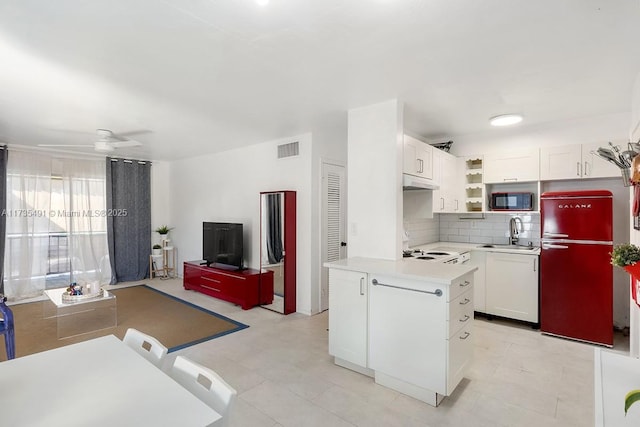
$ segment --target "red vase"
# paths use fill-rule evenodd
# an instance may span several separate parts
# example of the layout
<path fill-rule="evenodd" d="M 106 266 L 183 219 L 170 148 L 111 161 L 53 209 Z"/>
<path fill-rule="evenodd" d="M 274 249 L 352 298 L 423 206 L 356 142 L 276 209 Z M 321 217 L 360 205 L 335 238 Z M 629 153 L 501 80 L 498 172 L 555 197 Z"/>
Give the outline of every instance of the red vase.
<path fill-rule="evenodd" d="M 640 303 L 638 300 L 638 286 L 640 282 L 640 262 L 635 264 L 622 267 L 631 275 L 633 279 L 631 282 L 631 294 L 633 299 L 640 308 Z"/>

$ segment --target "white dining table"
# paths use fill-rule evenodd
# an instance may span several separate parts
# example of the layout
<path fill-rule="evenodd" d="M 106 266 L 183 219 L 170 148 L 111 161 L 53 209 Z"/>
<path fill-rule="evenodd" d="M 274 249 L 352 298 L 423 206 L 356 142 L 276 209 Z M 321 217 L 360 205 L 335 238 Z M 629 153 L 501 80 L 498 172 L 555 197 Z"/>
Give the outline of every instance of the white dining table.
<path fill-rule="evenodd" d="M 112 335 L 6 361 L 0 363 L 0 425 L 6 426 L 53 427 L 90 426 L 94 427 L 133 426 L 217 426 L 222 424 L 221 416 L 185 389 L 166 374 Z"/>

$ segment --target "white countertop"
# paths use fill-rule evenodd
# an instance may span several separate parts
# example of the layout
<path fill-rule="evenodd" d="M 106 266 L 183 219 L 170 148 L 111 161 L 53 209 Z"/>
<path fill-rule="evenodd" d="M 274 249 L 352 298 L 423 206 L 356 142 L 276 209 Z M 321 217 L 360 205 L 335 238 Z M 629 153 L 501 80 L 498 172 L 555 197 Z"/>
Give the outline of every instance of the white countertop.
<path fill-rule="evenodd" d="M 527 250 L 499 247 L 501 248 L 483 248 L 483 243 L 470 243 L 448 242 L 436 242 L 427 244 L 410 247 L 410 249 L 431 250 L 437 247 L 445 247 L 452 250 L 463 251 L 469 251 L 474 250 L 490 252 L 495 252 L 510 253 L 528 255 L 540 255 L 540 247 L 535 247 L 535 249 Z"/>
<path fill-rule="evenodd" d="M 477 270 L 477 267 L 462 265 L 451 265 L 435 262 L 425 262 L 413 259 L 391 260 L 355 257 L 323 264 L 325 267 L 353 271 L 361 271 L 370 273 L 404 278 L 407 279 L 418 280 L 447 285 L 458 278 L 466 274 Z"/>

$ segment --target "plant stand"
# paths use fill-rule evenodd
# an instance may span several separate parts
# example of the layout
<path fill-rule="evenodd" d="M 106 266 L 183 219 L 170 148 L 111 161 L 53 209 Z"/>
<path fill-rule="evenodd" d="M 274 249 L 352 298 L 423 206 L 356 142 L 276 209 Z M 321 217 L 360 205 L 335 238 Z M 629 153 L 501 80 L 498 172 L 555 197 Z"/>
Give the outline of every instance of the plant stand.
<path fill-rule="evenodd" d="M 162 251 L 161 255 L 149 255 L 149 261 L 150 265 L 149 270 L 150 274 L 149 275 L 150 279 L 154 279 L 154 275 L 164 280 L 177 277 L 176 265 L 177 263 L 177 251 L 175 247 L 169 245 L 170 240 L 166 239 L 161 241 L 162 247 Z M 160 266 L 157 265 L 161 262 Z"/>

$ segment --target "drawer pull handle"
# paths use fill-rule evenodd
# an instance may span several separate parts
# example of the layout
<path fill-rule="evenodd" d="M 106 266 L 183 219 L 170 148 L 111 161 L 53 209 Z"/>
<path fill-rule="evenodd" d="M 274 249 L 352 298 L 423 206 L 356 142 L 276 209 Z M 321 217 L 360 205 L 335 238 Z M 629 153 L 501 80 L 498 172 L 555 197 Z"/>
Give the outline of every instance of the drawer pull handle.
<path fill-rule="evenodd" d="M 466 340 L 471 334 L 469 332 L 465 332 L 465 335 L 464 336 L 460 336 L 459 339 L 464 340 Z"/>
<path fill-rule="evenodd" d="M 212 279 L 207 277 L 201 276 L 202 279 L 216 283 L 218 283 L 219 285 L 220 281 L 218 280 Z"/>
<path fill-rule="evenodd" d="M 470 316 L 466 315 L 465 314 L 464 318 L 459 320 L 459 322 L 462 322 L 463 323 L 469 320 L 470 318 Z"/>
<path fill-rule="evenodd" d="M 460 287 L 465 287 L 471 284 L 471 283 L 472 282 L 468 281 L 465 280 L 464 282 L 459 284 Z"/>
<path fill-rule="evenodd" d="M 458 304 L 463 305 L 465 305 L 469 303 L 470 301 L 471 303 L 471 300 L 467 298 L 466 298 Z"/>
<path fill-rule="evenodd" d="M 200 285 L 203 287 L 207 289 L 209 289 L 217 292 L 221 292 L 220 289 L 215 288 L 205 285 Z"/>

